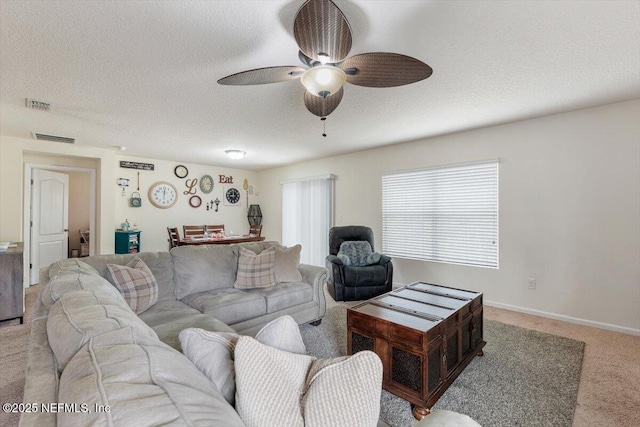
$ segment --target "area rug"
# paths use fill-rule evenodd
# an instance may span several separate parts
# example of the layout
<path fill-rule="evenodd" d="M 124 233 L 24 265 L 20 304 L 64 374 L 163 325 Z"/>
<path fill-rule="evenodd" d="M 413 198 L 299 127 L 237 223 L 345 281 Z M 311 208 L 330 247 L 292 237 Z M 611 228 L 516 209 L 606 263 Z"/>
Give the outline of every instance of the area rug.
<path fill-rule="evenodd" d="M 584 348 L 584 342 L 539 332 L 485 319 L 484 339 L 487 343 L 483 357 L 476 357 L 447 390 L 432 409 L 446 409 L 468 415 L 485 427 L 494 426 L 504 427 L 523 426 L 571 426 L 576 403 Z M 320 326 L 302 325 L 301 332 L 309 353 L 317 357 L 333 357 L 346 354 L 346 306 L 339 306 L 329 309 Z M 410 427 L 417 421 L 412 416 L 409 402 L 383 390 L 381 401 L 381 418 L 393 427 Z"/>

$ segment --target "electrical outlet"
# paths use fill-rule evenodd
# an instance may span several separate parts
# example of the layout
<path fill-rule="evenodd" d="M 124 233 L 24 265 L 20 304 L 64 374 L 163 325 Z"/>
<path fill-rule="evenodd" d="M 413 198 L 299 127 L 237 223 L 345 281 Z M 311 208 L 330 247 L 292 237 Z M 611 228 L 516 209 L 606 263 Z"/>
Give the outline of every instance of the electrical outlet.
<path fill-rule="evenodd" d="M 528 278 L 526 282 L 528 290 L 529 289 L 536 289 L 536 279 L 534 278 Z"/>

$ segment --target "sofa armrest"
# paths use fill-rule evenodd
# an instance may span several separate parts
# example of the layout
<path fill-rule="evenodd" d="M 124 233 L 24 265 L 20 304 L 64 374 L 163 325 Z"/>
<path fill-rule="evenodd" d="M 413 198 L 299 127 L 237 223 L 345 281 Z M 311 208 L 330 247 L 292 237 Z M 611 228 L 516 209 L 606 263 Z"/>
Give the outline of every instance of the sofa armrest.
<path fill-rule="evenodd" d="M 44 267 L 46 268 L 41 268 L 39 271 L 39 278 L 40 290 L 42 290 L 50 280 L 49 271 L 48 267 Z"/>
<path fill-rule="evenodd" d="M 313 289 L 313 298 L 319 305 L 319 313 L 318 320 L 325 316 L 324 315 L 326 311 L 326 301 L 324 291 L 324 283 L 326 282 L 328 273 L 326 268 L 322 267 L 304 264 L 300 264 L 298 268 L 302 276 L 302 281 L 312 285 Z"/>
<path fill-rule="evenodd" d="M 27 372 L 24 391 L 24 402 L 37 404 L 49 402 L 56 402 L 58 398 L 59 377 L 57 361 L 49 344 L 46 326 L 48 311 L 41 302 L 41 291 L 35 303 L 35 310 L 31 324 L 27 365 Z M 18 426 L 23 427 L 56 426 L 57 414 L 39 411 L 22 413 Z"/>

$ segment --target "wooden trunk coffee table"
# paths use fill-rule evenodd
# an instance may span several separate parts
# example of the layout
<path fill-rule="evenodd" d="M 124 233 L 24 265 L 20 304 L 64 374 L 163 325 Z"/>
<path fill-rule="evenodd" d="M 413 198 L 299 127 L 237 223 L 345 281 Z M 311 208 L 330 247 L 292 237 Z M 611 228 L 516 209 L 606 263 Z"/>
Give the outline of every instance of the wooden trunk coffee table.
<path fill-rule="evenodd" d="M 482 355 L 482 349 L 486 343 L 483 339 L 483 316 L 482 293 L 469 291 L 419 282 L 412 284 L 374 298 L 348 309 L 347 314 L 348 338 L 348 355 L 364 350 L 374 351 L 381 358 L 383 365 L 383 388 L 413 404 L 413 416 L 419 420 L 429 414 L 431 408 L 440 397 L 476 355 Z"/>

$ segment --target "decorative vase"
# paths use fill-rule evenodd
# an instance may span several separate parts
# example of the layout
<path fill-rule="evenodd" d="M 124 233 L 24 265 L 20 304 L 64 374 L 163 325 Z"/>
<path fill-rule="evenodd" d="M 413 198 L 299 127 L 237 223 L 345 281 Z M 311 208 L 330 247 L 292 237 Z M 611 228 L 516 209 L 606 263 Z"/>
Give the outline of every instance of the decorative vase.
<path fill-rule="evenodd" d="M 260 206 L 257 204 L 252 204 L 249 208 L 247 217 L 249 222 L 250 226 L 261 225 L 262 219 L 262 214 Z"/>

